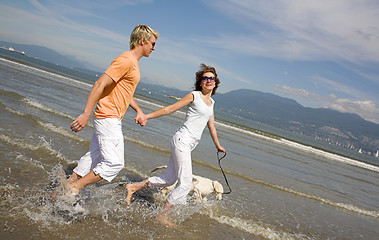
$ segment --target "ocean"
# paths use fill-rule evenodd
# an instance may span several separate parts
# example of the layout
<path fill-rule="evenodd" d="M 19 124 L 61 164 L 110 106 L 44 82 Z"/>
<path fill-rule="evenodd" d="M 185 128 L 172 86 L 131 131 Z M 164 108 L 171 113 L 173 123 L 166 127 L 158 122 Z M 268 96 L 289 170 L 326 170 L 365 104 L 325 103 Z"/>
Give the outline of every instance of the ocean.
<path fill-rule="evenodd" d="M 69 175 L 80 157 L 87 152 L 93 130 L 91 122 L 79 133 L 70 132 L 69 125 L 83 110 L 86 98 L 96 76 L 90 76 L 86 73 L 68 69 L 20 56 L 8 60 L 4 51 L 0 60 L 1 96 L 1 111 L 0 144 L 1 152 L 0 217 L 2 225 L 0 229 L 0 239 L 173 239 L 377 239 L 379 235 L 379 168 L 375 158 L 366 159 L 329 145 L 327 151 L 307 145 L 301 138 L 291 141 L 289 137 L 274 133 L 270 134 L 240 126 L 237 119 L 229 118 L 227 122 L 219 120 L 216 113 L 216 126 L 221 144 L 228 151 L 221 163 L 233 192 L 223 195 L 221 202 L 212 197 L 203 203 L 190 202 L 186 205 L 175 208 L 170 217 L 178 226 L 174 228 L 169 228 L 155 221 L 155 217 L 164 203 L 157 189 L 142 190 L 135 195 L 132 205 L 128 207 L 124 201 L 126 195 L 125 184 L 141 180 L 158 173 L 150 173 L 154 168 L 168 163 L 170 152 L 170 139 L 184 119 L 184 111 L 149 121 L 145 127 L 134 124 L 134 111 L 129 108 L 123 120 L 123 131 L 125 142 L 125 167 L 111 183 L 104 181 L 88 186 L 80 192 L 78 202 L 72 205 L 62 201 L 52 201 L 49 196 L 62 179 Z M 194 174 L 219 181 L 227 192 L 226 183 L 218 164 L 216 150 L 206 129 L 199 144 L 192 154 Z M 168 104 L 172 99 L 165 99 L 164 94 L 157 98 L 153 93 L 140 89 L 135 96 L 137 102 L 144 112 L 148 113 Z"/>

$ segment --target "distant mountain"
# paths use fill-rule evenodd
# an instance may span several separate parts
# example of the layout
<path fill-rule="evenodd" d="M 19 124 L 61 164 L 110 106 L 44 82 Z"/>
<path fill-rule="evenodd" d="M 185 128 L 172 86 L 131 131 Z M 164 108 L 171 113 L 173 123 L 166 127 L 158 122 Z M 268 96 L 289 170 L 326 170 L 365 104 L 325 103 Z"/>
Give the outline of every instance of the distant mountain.
<path fill-rule="evenodd" d="M 33 45 L 19 44 L 2 41 L 0 41 L 0 46 L 8 48 L 11 47 L 18 51 L 24 51 L 26 55 L 40 59 L 52 63 L 61 65 L 72 68 L 77 68 L 88 69 L 98 71 L 99 69 L 89 63 L 81 61 L 72 56 L 65 56 L 49 48 Z"/>
<path fill-rule="evenodd" d="M 365 148 L 366 152 L 376 152 L 379 147 L 379 124 L 364 120 L 359 115 L 350 113 L 342 113 L 335 110 L 323 108 L 312 108 L 304 107 L 294 100 L 267 93 L 251 90 L 242 89 L 222 94 L 217 94 L 213 97 L 216 101 L 215 110 L 239 115 L 246 119 L 249 119 L 300 134 L 308 136 L 332 143 L 342 145 L 346 147 Z"/>
<path fill-rule="evenodd" d="M 323 108 L 310 108 L 302 106 L 293 99 L 285 98 L 269 93 L 265 93 L 254 90 L 241 89 L 222 94 L 218 93 L 212 97 L 216 100 L 215 109 L 216 113 L 225 113 L 232 115 L 237 115 L 245 119 L 266 124 L 271 126 L 289 131 L 299 135 L 303 135 L 332 144 L 337 144 L 349 148 L 353 148 L 357 150 L 362 147 L 365 152 L 375 153 L 379 147 L 379 124 L 367 121 L 356 114 L 348 113 L 342 113 L 335 110 Z M 160 93 L 161 96 L 170 95 L 178 97 L 182 97 L 189 92 L 173 88 L 169 88 L 159 85 L 149 84 L 141 81 L 139 89 L 146 89 L 154 93 Z M 222 114 L 217 114 L 218 118 Z M 170 102 L 170 100 L 164 100 Z"/>

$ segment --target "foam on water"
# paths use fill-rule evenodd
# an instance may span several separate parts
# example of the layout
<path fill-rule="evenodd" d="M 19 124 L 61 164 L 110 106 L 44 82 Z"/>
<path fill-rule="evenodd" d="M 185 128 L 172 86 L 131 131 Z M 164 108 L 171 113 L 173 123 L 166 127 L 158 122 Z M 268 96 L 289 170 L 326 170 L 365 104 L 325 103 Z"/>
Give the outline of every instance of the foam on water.
<path fill-rule="evenodd" d="M 41 110 L 55 114 L 59 116 L 66 117 L 70 119 L 74 120 L 74 117 L 71 116 L 65 113 L 58 111 L 57 110 L 47 106 L 33 99 L 25 97 L 22 101 L 23 102 L 31 106 Z"/>
<path fill-rule="evenodd" d="M 249 180 L 256 183 L 264 185 L 270 187 L 274 189 L 283 191 L 300 197 L 309 199 L 314 200 L 320 203 L 345 210 L 353 213 L 360 214 L 376 218 L 379 218 L 379 211 L 371 210 L 369 210 L 355 206 L 351 204 L 349 204 L 338 202 L 315 195 L 310 194 L 302 192 L 286 187 L 261 180 L 252 178 L 247 176 L 236 173 L 231 172 L 226 170 L 227 173 L 240 176 L 241 177 Z"/>
<path fill-rule="evenodd" d="M 124 140 L 127 140 L 125 141 L 136 143 L 145 147 L 149 147 L 147 148 L 158 150 L 164 152 L 171 152 L 168 150 L 153 144 L 148 143 L 139 139 L 134 138 L 126 135 L 124 135 Z"/>
<path fill-rule="evenodd" d="M 45 168 L 41 161 L 33 159 L 34 158 L 28 158 L 21 154 L 18 154 L 16 158 L 18 160 L 20 160 L 24 162 L 30 163 L 30 164 L 39 168 L 43 170 L 45 170 Z M 10 167 L 9 169 L 11 169 Z"/>
<path fill-rule="evenodd" d="M 127 208 L 124 203 L 126 182 L 134 181 L 133 176 L 127 176 L 123 181 L 100 186 L 95 184 L 84 189 L 80 194 L 80 201 L 73 205 L 62 201 L 52 202 L 48 197 L 51 190 L 47 185 L 44 190 L 39 186 L 22 189 L 15 183 L 7 183 L 5 178 L 0 176 L 4 184 L 0 185 L 1 201 L 2 206 L 10 203 L 13 216 L 17 215 L 26 216 L 34 222 L 39 222 L 53 230 L 58 226 L 69 225 L 77 221 L 84 221 L 89 218 L 93 221 L 97 221 L 109 227 L 117 227 L 121 233 L 128 225 L 134 223 L 150 226 L 146 229 L 129 229 L 127 231 L 154 236 L 150 229 L 162 201 L 157 201 L 153 193 L 154 202 L 149 199 L 151 193 L 143 192 L 136 196 L 135 204 Z M 180 223 L 185 221 L 197 212 L 220 223 L 253 235 L 268 239 L 312 239 L 300 233 L 286 231 L 268 223 L 263 223 L 231 214 L 219 212 L 213 208 L 200 205 L 190 206 L 178 210 L 181 214 L 172 216 L 175 222 Z M 378 167 L 367 164 L 345 157 L 330 153 L 274 136 L 269 136 L 226 124 L 217 122 L 218 126 L 258 138 L 305 152 L 324 157 L 328 159 L 378 172 Z M 368 216 L 376 221 L 379 216 L 379 211 L 372 211 L 349 204 L 335 201 L 315 195 L 306 193 L 258 179 L 251 178 L 247 176 L 226 170 L 226 173 L 281 191 L 292 194 L 297 197 L 308 199 L 317 204 L 323 204 L 355 214 Z M 34 151 L 42 151 L 55 156 L 66 164 L 68 160 L 59 151 L 52 149 L 52 142 L 41 136 L 35 141 L 7 135 L 6 129 L 1 129 L 0 140 L 7 145 L 15 146 L 15 151 L 22 149 Z M 31 116 L 36 123 L 50 131 L 71 139 L 82 142 L 87 140 L 63 128 L 41 120 L 37 116 L 28 115 L 5 105 L 5 110 L 16 115 L 29 118 Z M 60 183 L 65 180 L 66 176 L 61 165 L 57 165 L 51 173 L 46 170 L 43 162 L 30 158 L 20 153 L 14 155 L 16 160 L 29 163 L 41 169 L 51 175 L 51 182 Z M 70 115 L 47 106 L 33 99 L 20 97 L 16 100 L 43 111 L 66 118 L 75 119 Z M 170 151 L 152 144 L 136 139 L 131 136 L 125 136 L 125 140 L 133 142 L 149 148 L 166 152 Z M 144 178 L 150 177 L 144 171 L 134 168 L 132 164 L 126 164 L 124 170 Z M 136 99 L 140 103 L 157 108 L 163 107 L 161 105 L 140 99 Z M 70 82 L 87 87 L 91 85 L 68 78 L 64 78 L 66 82 Z M 199 160 L 194 161 L 219 171 L 217 167 Z M 2 172 L 11 173 L 13 169 L 9 168 Z M 40 71 L 47 76 L 51 73 Z M 55 74 L 57 79 L 62 77 Z"/>
<path fill-rule="evenodd" d="M 297 233 L 289 233 L 278 230 L 273 227 L 271 227 L 267 224 L 254 222 L 253 220 L 249 220 L 236 217 L 232 217 L 221 214 L 211 206 L 202 210 L 201 212 L 206 215 L 220 223 L 233 227 L 252 234 L 256 236 L 261 236 L 267 239 L 274 240 L 296 240 L 311 239 L 303 234 Z"/>
<path fill-rule="evenodd" d="M 87 88 L 92 86 L 93 85 L 84 82 L 73 79 L 74 78 L 65 77 L 61 75 L 50 72 L 40 69 L 23 64 L 8 60 L 0 57 L 0 61 L 2 61 L 6 62 L 11 65 L 20 67 L 26 70 L 28 70 L 43 75 L 52 77 L 56 79 L 63 80 L 67 82 L 74 83 L 79 86 L 83 86 Z"/>
<path fill-rule="evenodd" d="M 328 152 L 308 146 L 291 141 L 281 138 L 275 138 L 271 136 L 269 137 L 252 131 L 246 130 L 224 123 L 216 122 L 215 124 L 221 127 L 246 134 L 252 136 L 269 141 L 288 146 L 292 148 L 307 152 L 308 153 L 316 154 L 327 158 L 336 161 L 351 165 L 356 166 L 377 172 L 379 172 L 379 167 L 368 164 L 352 159 Z M 19 66 L 33 71 L 42 73 L 48 75 L 70 82 L 87 87 L 91 87 L 91 84 L 86 83 L 73 79 L 39 69 L 15 62 L 0 58 L 1 61 L 4 61 L 10 64 Z M 27 97 L 25 101 L 33 106 L 48 111 L 50 111 L 58 115 L 68 117 L 73 120 L 74 118 L 64 113 L 57 111 L 32 100 L 28 100 Z M 137 101 L 142 102 L 147 105 L 150 105 L 159 108 L 164 106 L 141 99 L 136 98 Z M 186 114 L 179 111 L 177 114 Z"/>
<path fill-rule="evenodd" d="M 308 153 L 312 153 L 312 154 L 321 156 L 331 160 L 359 167 L 367 169 L 372 171 L 379 172 L 379 167 L 365 163 L 349 158 L 341 156 L 337 154 L 331 153 L 309 146 L 298 143 L 285 139 L 278 137 L 277 138 L 273 137 L 269 137 L 262 134 L 256 133 L 252 131 L 241 129 L 241 128 L 217 122 L 217 124 L 221 127 L 249 135 L 258 138 L 278 144 L 287 146 L 292 148 L 298 150 Z"/>
<path fill-rule="evenodd" d="M 14 109 L 10 107 L 6 106 L 5 109 L 7 111 L 13 114 L 15 114 L 21 116 L 25 116 L 27 115 Z"/>
<path fill-rule="evenodd" d="M 37 144 L 27 142 L 25 139 L 19 139 L 15 137 L 11 137 L 6 135 L 2 133 L 0 133 L 0 141 L 2 141 L 6 143 L 21 149 L 33 150 L 33 151 L 41 149 L 45 150 L 51 154 L 52 155 L 56 156 L 58 159 L 65 160 L 65 158 L 62 154 L 55 150 L 51 147 L 51 142 L 47 141 L 44 137 L 39 136 L 40 142 Z"/>
<path fill-rule="evenodd" d="M 82 142 L 88 141 L 88 139 L 78 136 L 80 135 L 74 134 L 70 131 L 69 131 L 64 128 L 56 126 L 50 123 L 39 121 L 38 120 L 38 124 L 42 127 L 43 127 L 52 132 L 58 133 L 59 134 L 65 137 Z"/>

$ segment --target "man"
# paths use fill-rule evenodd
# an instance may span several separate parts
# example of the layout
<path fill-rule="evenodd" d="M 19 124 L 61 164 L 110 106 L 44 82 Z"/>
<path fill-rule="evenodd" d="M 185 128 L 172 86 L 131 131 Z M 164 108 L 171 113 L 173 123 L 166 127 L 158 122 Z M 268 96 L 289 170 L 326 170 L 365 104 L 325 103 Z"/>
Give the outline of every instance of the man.
<path fill-rule="evenodd" d="M 81 188 L 104 179 L 110 182 L 113 180 L 124 166 L 124 147 L 123 136 L 121 126 L 121 121 L 129 105 L 136 111 L 136 115 L 135 119 L 136 123 L 145 124 L 141 119 L 145 118 L 143 113 L 134 100 L 133 95 L 138 83 L 140 79 L 140 74 L 138 63 L 141 57 L 148 57 L 154 49 L 156 41 L 159 35 L 156 31 L 145 25 L 137 25 L 132 32 L 130 38 L 130 50 L 123 53 L 115 59 L 109 67 L 95 83 L 88 95 L 83 113 L 74 120 L 70 125 L 72 131 L 77 132 L 84 128 L 88 121 L 94 107 L 96 106 L 93 116 L 94 133 L 91 140 L 89 152 L 82 156 L 72 174 L 67 181 L 66 186 L 71 192 L 72 195 L 77 195 Z M 56 198 L 57 190 L 50 195 L 54 199 Z"/>

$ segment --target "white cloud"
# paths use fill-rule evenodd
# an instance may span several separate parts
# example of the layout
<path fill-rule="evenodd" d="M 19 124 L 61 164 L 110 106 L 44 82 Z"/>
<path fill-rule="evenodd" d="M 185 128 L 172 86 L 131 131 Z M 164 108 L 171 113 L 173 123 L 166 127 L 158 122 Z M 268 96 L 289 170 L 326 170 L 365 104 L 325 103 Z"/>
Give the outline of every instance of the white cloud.
<path fill-rule="evenodd" d="M 251 54 L 256 54 L 268 57 L 299 60 L 343 60 L 351 62 L 368 61 L 379 62 L 379 2 L 369 1 L 342 0 L 326 1 L 302 0 L 278 0 L 274 1 L 258 0 L 231 0 L 227 1 L 206 1 L 209 5 L 245 25 L 248 32 L 243 34 L 223 37 L 220 41 L 232 42 L 244 45 L 237 48 L 246 50 Z M 229 44 L 219 44 L 224 46 Z"/>
<path fill-rule="evenodd" d="M 313 100 L 320 101 L 324 100 L 326 99 L 316 94 L 303 89 L 298 89 L 292 88 L 288 86 L 276 84 L 275 83 L 274 87 L 276 91 L 289 95 L 294 96 L 299 96 L 301 97 L 315 99 Z"/>
<path fill-rule="evenodd" d="M 86 24 L 79 24 L 73 21 L 68 17 L 64 16 L 41 5 L 36 1 L 32 1 L 33 5 L 37 7 L 38 11 L 27 11 L 10 7 L 5 5 L 0 5 L 0 25 L 1 31 L 5 33 L 2 40 L 14 42 L 14 39 L 21 39 L 23 44 L 30 44 L 48 47 L 66 55 L 74 55 L 79 59 L 85 61 L 90 61 L 98 67 L 103 67 L 108 64 L 111 59 L 99 58 L 99 55 L 105 56 L 106 55 L 115 57 L 115 53 L 119 54 L 121 50 L 125 50 L 129 49 L 129 33 L 124 35 L 110 31 L 106 29 Z M 102 43 L 107 42 L 107 44 Z"/>
<path fill-rule="evenodd" d="M 366 99 L 369 97 L 367 93 L 360 90 L 351 86 L 345 84 L 341 82 L 337 82 L 329 79 L 318 76 L 313 76 L 310 78 L 314 85 L 318 86 L 316 87 L 327 89 L 328 91 L 335 92 L 343 93 L 343 94 L 351 96 L 354 98 L 359 99 Z"/>
<path fill-rule="evenodd" d="M 379 108 L 377 108 L 375 104 L 371 101 L 354 101 L 350 99 L 337 99 L 337 97 L 334 101 L 329 104 L 324 105 L 324 107 L 333 109 L 342 112 L 355 113 L 359 115 L 365 119 L 374 122 L 379 123 Z"/>

